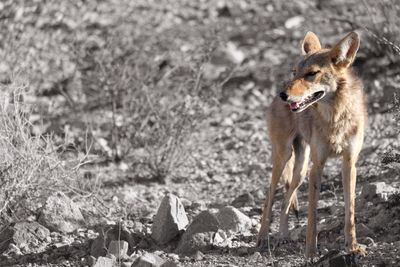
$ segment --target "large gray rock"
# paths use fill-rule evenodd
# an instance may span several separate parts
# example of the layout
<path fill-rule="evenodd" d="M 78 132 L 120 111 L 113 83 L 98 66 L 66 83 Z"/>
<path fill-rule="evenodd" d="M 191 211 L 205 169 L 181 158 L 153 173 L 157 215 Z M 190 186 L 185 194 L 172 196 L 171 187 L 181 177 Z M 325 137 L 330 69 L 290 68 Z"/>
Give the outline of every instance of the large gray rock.
<path fill-rule="evenodd" d="M 76 204 L 62 192 L 57 192 L 49 197 L 41 211 L 40 216 L 38 221 L 43 225 L 53 231 L 68 233 L 72 232 L 81 227 L 85 224 L 84 219 L 82 215 L 78 205 Z"/>
<path fill-rule="evenodd" d="M 372 183 L 369 183 L 363 186 L 361 196 L 360 195 L 361 201 L 370 201 L 374 203 L 377 203 L 387 201 L 391 195 L 395 194 L 400 192 L 400 189 L 395 188 L 392 186 L 383 182 L 376 182 Z"/>
<path fill-rule="evenodd" d="M 220 225 L 220 228 L 226 231 L 235 232 L 244 232 L 250 230 L 252 223 L 250 218 L 241 212 L 237 209 L 231 206 L 227 206 L 219 210 L 219 211 L 216 215 Z"/>
<path fill-rule="evenodd" d="M 189 222 L 183 205 L 178 197 L 172 194 L 167 194 L 163 199 L 154 218 L 154 221 L 152 227 L 152 238 L 159 244 L 165 244 L 172 240 L 178 235 L 180 231 L 185 229 Z"/>
<path fill-rule="evenodd" d="M 157 255 L 153 253 L 145 253 L 145 254 L 138 258 L 133 262 L 132 267 L 174 267 L 177 265 L 173 262 L 169 261 L 167 261 L 163 259 Z"/>
<path fill-rule="evenodd" d="M 50 240 L 50 232 L 48 229 L 36 222 L 19 222 L 14 225 L 1 230 L 0 233 L 0 254 L 7 250 L 12 246 L 13 250 L 20 251 L 24 253 L 34 253 L 43 252 Z"/>
<path fill-rule="evenodd" d="M 212 247 L 212 243 L 214 234 L 219 230 L 220 224 L 215 214 L 214 214 L 209 211 L 203 211 L 193 219 L 193 221 L 183 235 L 177 247 L 176 252 L 180 254 L 192 254 L 199 250 L 202 251 L 207 251 Z"/>

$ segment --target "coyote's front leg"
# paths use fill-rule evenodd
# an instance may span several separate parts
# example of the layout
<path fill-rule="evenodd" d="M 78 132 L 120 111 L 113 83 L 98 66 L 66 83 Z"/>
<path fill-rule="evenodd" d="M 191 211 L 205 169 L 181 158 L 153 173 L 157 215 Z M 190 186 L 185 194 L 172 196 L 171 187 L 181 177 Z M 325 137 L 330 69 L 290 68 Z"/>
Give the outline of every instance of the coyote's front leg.
<path fill-rule="evenodd" d="M 344 195 L 345 209 L 345 226 L 344 230 L 345 238 L 345 247 L 347 252 L 357 254 L 364 256 L 366 252 L 365 248 L 364 248 L 358 244 L 356 238 L 355 215 L 355 199 L 356 177 L 356 169 L 355 165 L 356 161 L 358 155 L 349 155 L 347 154 L 343 156 L 342 171 L 342 179 Z"/>

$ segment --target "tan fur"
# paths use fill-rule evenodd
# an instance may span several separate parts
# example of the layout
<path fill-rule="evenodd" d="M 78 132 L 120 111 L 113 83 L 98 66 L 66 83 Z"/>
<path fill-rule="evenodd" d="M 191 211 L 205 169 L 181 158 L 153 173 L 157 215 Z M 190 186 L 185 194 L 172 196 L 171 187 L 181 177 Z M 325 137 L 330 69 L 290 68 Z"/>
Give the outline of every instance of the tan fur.
<path fill-rule="evenodd" d="M 316 254 L 317 242 L 317 204 L 323 168 L 328 157 L 334 157 L 341 156 L 343 160 L 342 171 L 345 206 L 345 247 L 348 252 L 365 253 L 357 243 L 356 239 L 354 218 L 355 208 L 356 162 L 363 143 L 364 128 L 367 116 L 362 84 L 349 68 L 353 61 L 359 45 L 358 35 L 354 32 L 349 34 L 331 49 L 322 49 L 318 39 L 314 33 L 307 33 L 302 45 L 304 55 L 296 66 L 294 75 L 282 92 L 288 97 L 284 101 L 277 96 L 273 101 L 267 112 L 269 135 L 272 146 L 272 156 L 273 166 L 271 182 L 268 197 L 265 202 L 261 222 L 261 227 L 258 237 L 258 245 L 262 246 L 270 227 L 273 199 L 279 180 L 282 179 L 286 189 L 285 197 L 280 219 L 280 232 L 282 238 L 288 238 L 288 215 L 290 207 L 297 206 L 296 190 L 300 186 L 307 171 L 309 156 L 313 164 L 309 175 L 308 214 L 308 221 L 306 243 L 306 253 L 308 257 Z M 297 111 L 292 107 L 293 103 L 302 104 L 306 103 L 304 110 Z M 312 97 L 313 103 L 307 106 L 307 97 Z M 320 100 L 317 92 L 324 92 L 324 96 Z"/>

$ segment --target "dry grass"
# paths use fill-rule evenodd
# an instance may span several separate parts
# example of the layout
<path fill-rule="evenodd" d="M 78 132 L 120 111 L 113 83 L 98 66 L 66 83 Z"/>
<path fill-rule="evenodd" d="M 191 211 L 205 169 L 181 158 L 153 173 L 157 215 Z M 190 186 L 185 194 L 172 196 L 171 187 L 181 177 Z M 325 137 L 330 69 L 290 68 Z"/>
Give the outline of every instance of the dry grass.
<path fill-rule="evenodd" d="M 30 132 L 31 126 L 29 122 L 30 107 L 23 100 L 23 95 L 26 93 L 27 85 L 23 83 L 13 82 L 7 85 L 1 85 L 0 122 L 0 148 L 1 152 L 0 157 L 0 217 L 2 222 L 18 219 L 31 215 L 40 205 L 41 201 L 49 194 L 55 190 L 65 189 L 69 183 L 73 186 L 71 173 L 64 168 L 55 151 L 50 137 L 38 136 L 33 136 Z"/>
<path fill-rule="evenodd" d="M 398 62 L 398 57 L 400 54 L 400 38 L 399 34 L 400 26 L 399 22 L 400 10 L 400 6 L 393 0 L 376 1 L 368 0 L 363 0 L 363 5 L 366 11 L 365 17 L 368 18 L 364 26 L 368 34 L 377 45 L 374 53 L 379 56 L 383 56 L 388 57 L 391 62 L 394 63 Z"/>

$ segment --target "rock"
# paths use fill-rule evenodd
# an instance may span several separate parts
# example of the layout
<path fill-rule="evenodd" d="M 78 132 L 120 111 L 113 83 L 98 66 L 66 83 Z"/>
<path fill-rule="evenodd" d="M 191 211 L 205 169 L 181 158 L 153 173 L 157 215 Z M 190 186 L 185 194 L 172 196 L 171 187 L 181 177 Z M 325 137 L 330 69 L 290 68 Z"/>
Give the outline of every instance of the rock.
<path fill-rule="evenodd" d="M 384 209 L 381 209 L 377 215 L 369 219 L 368 226 L 369 227 L 374 230 L 377 230 L 384 229 L 388 224 L 391 219 L 388 211 Z"/>
<path fill-rule="evenodd" d="M 217 232 L 219 228 L 220 224 L 215 214 L 214 214 L 209 211 L 203 211 L 194 218 L 192 223 L 189 226 L 186 231 L 184 235 L 192 235 L 196 233 L 209 232 Z"/>
<path fill-rule="evenodd" d="M 84 225 L 84 219 L 78 206 L 69 198 L 65 194 L 61 192 L 56 192 L 47 199 L 45 204 L 41 211 L 38 222 L 45 226 L 51 230 L 65 233 L 69 233 L 74 231 Z"/>
<path fill-rule="evenodd" d="M 254 254 L 250 256 L 250 259 L 254 261 L 257 261 L 262 260 L 262 256 L 260 252 L 256 251 L 255 253 L 254 251 Z"/>
<path fill-rule="evenodd" d="M 107 254 L 106 248 L 109 248 L 110 242 L 114 240 L 125 241 L 129 244 L 128 248 L 134 248 L 136 242 L 131 233 L 125 226 L 119 225 L 113 225 L 111 226 L 107 226 L 98 230 L 99 234 L 97 238 L 92 241 L 91 248 L 91 252 L 90 250 L 91 255 L 95 257 L 104 256 Z M 128 253 L 132 252 L 128 249 Z"/>
<path fill-rule="evenodd" d="M 228 240 L 227 235 L 224 230 L 219 229 L 214 235 L 213 237 L 212 244 L 216 246 L 223 247 L 228 245 Z"/>
<path fill-rule="evenodd" d="M 114 261 L 114 259 L 105 257 L 99 257 L 96 262 L 94 266 L 95 267 L 113 267 Z"/>
<path fill-rule="evenodd" d="M 285 28 L 290 29 L 292 29 L 300 27 L 305 20 L 305 18 L 301 16 L 295 16 L 286 20 L 284 24 Z"/>
<path fill-rule="evenodd" d="M 178 197 L 172 194 L 167 194 L 163 199 L 159 207 L 152 226 L 152 238 L 159 244 L 165 244 L 172 240 L 178 235 L 180 231 L 185 229 L 189 222 L 183 205 Z"/>
<path fill-rule="evenodd" d="M 226 231 L 237 232 L 244 232 L 250 230 L 252 223 L 250 218 L 241 212 L 237 209 L 231 206 L 227 206 L 219 210 L 219 211 L 216 215 L 217 218 L 220 224 L 220 228 Z"/>
<path fill-rule="evenodd" d="M 357 237 L 373 237 L 375 236 L 374 231 L 364 224 L 362 223 L 358 224 L 357 223 L 356 229 L 357 233 Z"/>
<path fill-rule="evenodd" d="M 197 251 L 201 251 L 203 252 L 211 250 L 213 246 L 213 240 L 215 233 L 216 232 L 204 232 L 200 233 L 195 233 L 191 235 L 183 236 L 176 250 L 177 253 L 187 255 L 191 255 Z"/>
<path fill-rule="evenodd" d="M 375 244 L 375 241 L 370 237 L 361 237 L 356 239 L 362 244 L 364 244 L 369 247 L 372 246 L 376 245 Z"/>
<path fill-rule="evenodd" d="M 204 259 L 204 254 L 200 251 L 196 251 L 193 255 L 193 259 L 197 261 L 202 261 L 200 260 Z"/>
<path fill-rule="evenodd" d="M 362 187 L 362 192 L 360 197 L 362 201 L 372 201 L 373 203 L 377 203 L 387 201 L 391 195 L 398 193 L 400 190 L 389 185 L 384 182 L 374 182 L 376 183 L 371 183 L 367 184 Z"/>
<path fill-rule="evenodd" d="M 206 251 L 212 248 L 213 245 L 223 246 L 227 245 L 227 239 L 225 231 L 236 232 L 248 231 L 252 225 L 251 219 L 233 207 L 229 206 L 221 209 L 215 214 L 209 211 L 204 211 L 197 215 L 189 226 L 187 230 L 183 235 L 177 247 L 176 252 L 180 254 L 192 254 L 198 251 Z"/>
<path fill-rule="evenodd" d="M 233 200 L 232 205 L 233 206 L 237 208 L 246 207 L 254 207 L 255 205 L 255 201 L 253 195 L 249 193 L 246 193 L 239 196 L 235 199 Z"/>
<path fill-rule="evenodd" d="M 145 254 L 138 258 L 133 262 L 132 267 L 175 267 L 176 265 L 174 262 L 168 261 L 165 260 L 153 253 L 145 253 Z"/>
<path fill-rule="evenodd" d="M 337 251 L 331 251 L 325 255 L 315 264 L 312 266 L 321 267 L 339 267 L 356 266 L 354 261 L 352 255 L 348 254 L 343 254 Z"/>
<path fill-rule="evenodd" d="M 46 228 L 40 224 L 36 222 L 19 222 L 11 226 L 6 227 L 0 231 L 0 253 L 10 250 L 18 254 L 19 251 L 26 253 L 34 253 L 43 252 L 49 242 L 50 238 L 50 231 Z"/>
<path fill-rule="evenodd" d="M 87 261 L 87 262 L 89 266 L 93 266 L 95 265 L 97 260 L 96 258 L 92 256 L 88 256 Z"/>
<path fill-rule="evenodd" d="M 118 259 L 122 259 L 127 257 L 127 254 L 129 246 L 128 242 L 127 242 L 123 240 L 117 241 L 114 240 L 110 242 L 108 249 L 108 253 L 115 256 L 117 260 Z"/>
<path fill-rule="evenodd" d="M 186 231 L 183 235 L 180 241 L 176 250 L 177 254 L 186 254 L 186 255 L 195 253 L 197 251 L 201 251 L 203 252 L 211 249 L 212 247 L 214 238 L 216 233 L 220 227 L 220 223 L 215 214 L 208 211 L 203 211 L 194 218 L 192 223 L 189 226 Z"/>

